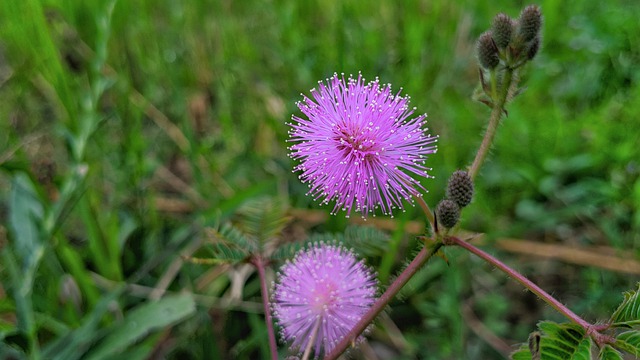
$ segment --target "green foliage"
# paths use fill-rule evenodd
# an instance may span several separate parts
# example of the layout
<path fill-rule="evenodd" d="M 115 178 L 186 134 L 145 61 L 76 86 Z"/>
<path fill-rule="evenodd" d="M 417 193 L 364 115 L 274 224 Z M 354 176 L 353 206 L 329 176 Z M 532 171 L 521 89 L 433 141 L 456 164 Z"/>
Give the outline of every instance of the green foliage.
<path fill-rule="evenodd" d="M 541 333 L 537 331 L 530 334 L 528 344 L 522 344 L 519 349 L 513 352 L 509 357 L 513 360 L 525 360 L 540 359 L 540 351 Z"/>
<path fill-rule="evenodd" d="M 80 359 L 103 334 L 101 330 L 101 321 L 115 300 L 123 293 L 124 287 L 121 286 L 104 295 L 91 312 L 84 317 L 81 325 L 75 329 L 69 330 L 47 345 L 43 350 L 43 358 L 60 360 L 65 359 L 71 360 L 76 359 Z"/>
<path fill-rule="evenodd" d="M 390 222 L 393 240 L 375 226 L 347 228 L 348 222 L 338 215 L 321 224 L 294 219 L 295 228 L 289 228 L 287 206 L 318 209 L 297 179 L 286 156 L 287 122 L 300 95 L 335 71 L 377 77 L 412 96 L 412 106 L 429 114 L 429 128 L 441 137 L 438 153 L 427 160 L 436 178 L 423 180 L 426 201 L 432 208 L 443 195 L 448 174 L 468 164 L 485 123 L 487 109 L 468 100 L 478 76 L 473 51 L 474 41 L 498 11 L 517 16 L 521 4 L 504 0 L 492 2 L 358 1 L 105 1 L 0 1 L 0 227 L 0 322 L 0 358 L 85 358 L 150 301 L 148 291 L 193 292 L 198 305 L 193 315 L 155 326 L 113 357 L 142 358 L 152 350 L 167 358 L 262 358 L 264 353 L 264 324 L 259 315 L 259 290 L 254 275 L 242 279 L 242 299 L 235 298 L 223 263 L 239 263 L 252 253 L 266 250 L 276 260 L 288 258 L 309 241 L 342 241 L 378 265 L 385 279 L 396 273 L 415 245 L 415 236 L 404 234 L 419 213 L 410 209 Z M 621 0 L 602 2 L 579 0 L 571 2 L 542 1 L 544 35 L 540 54 L 521 72 L 527 91 L 508 107 L 509 115 L 501 125 L 489 161 L 476 182 L 478 192 L 462 218 L 461 227 L 488 234 L 614 248 L 637 259 L 640 252 L 640 178 L 637 164 L 640 105 L 639 47 L 638 3 Z M 507 286 L 494 273 L 477 271 L 477 262 L 450 252 L 451 266 L 435 260 L 415 277 L 411 288 L 389 314 L 407 341 L 397 358 L 497 358 L 496 351 L 467 326 L 458 309 L 487 301 L 475 310 L 491 332 L 504 340 L 524 338 L 536 321 L 548 315 L 543 307 L 529 307 L 531 299 Z M 539 277 L 544 287 L 592 318 L 607 318 L 619 299 L 615 296 L 636 280 L 628 275 L 552 262 L 542 274 L 531 257 L 517 264 Z M 618 331 L 636 331 L 635 299 L 616 312 Z M 178 258 L 189 246 L 204 237 L 206 243 L 193 256 L 215 260 L 211 266 L 195 266 Z M 613 346 L 604 346 L 600 352 L 619 359 Z M 633 336 L 625 334 L 628 344 L 636 344 Z"/>
<path fill-rule="evenodd" d="M 343 233 L 335 234 L 335 239 L 350 248 L 355 249 L 362 255 L 379 257 L 387 251 L 390 239 L 389 235 L 385 232 L 370 226 L 359 226 L 353 225 L 346 228 Z"/>
<path fill-rule="evenodd" d="M 637 289 L 633 291 L 625 292 L 623 301 L 613 314 L 610 321 L 613 326 L 635 326 L 640 325 L 640 283 L 637 284 Z"/>
<path fill-rule="evenodd" d="M 351 225 L 346 228 L 344 232 L 338 233 L 312 233 L 305 241 L 280 244 L 275 252 L 271 256 L 272 259 L 279 260 L 291 258 L 298 252 L 310 244 L 321 242 L 335 242 L 341 244 L 350 249 L 357 249 L 357 253 L 367 256 L 381 256 L 386 250 L 390 239 L 389 235 L 382 231 L 373 227 L 367 226 L 363 226 Z"/>
<path fill-rule="evenodd" d="M 532 354 L 529 348 L 526 344 L 522 344 L 519 349 L 513 352 L 509 357 L 513 360 L 532 360 Z"/>
<path fill-rule="evenodd" d="M 640 331 L 636 330 L 631 330 L 619 334 L 616 338 L 615 346 L 637 357 L 640 356 Z"/>
<path fill-rule="evenodd" d="M 157 331 L 181 321 L 195 312 L 195 304 L 191 294 L 182 294 L 176 296 L 166 297 L 155 302 L 150 302 L 139 306 L 129 312 L 127 317 L 121 322 L 117 323 L 106 329 L 107 336 L 88 354 L 87 359 L 95 360 L 113 358 L 134 344 L 142 338 L 147 336 L 152 332 Z"/>
<path fill-rule="evenodd" d="M 540 338 L 539 349 L 539 353 L 532 353 L 531 346 L 523 346 L 511 355 L 511 359 L 525 359 L 538 358 L 542 360 L 566 360 L 570 359 L 577 360 L 591 360 L 591 353 L 592 341 L 590 337 L 585 337 L 585 331 L 580 327 L 573 324 L 560 324 L 549 321 L 543 321 L 537 325 L 542 333 Z"/>
<path fill-rule="evenodd" d="M 213 255 L 215 259 L 218 259 L 222 261 L 239 262 L 245 259 L 253 252 L 257 251 L 257 244 L 251 239 L 241 232 L 242 231 L 230 224 L 224 224 L 218 232 L 214 229 L 208 229 L 208 234 L 210 235 L 209 242 L 206 247 Z"/>
<path fill-rule="evenodd" d="M 144 342 L 136 345 L 140 340 L 165 327 L 176 323 L 193 314 L 195 310 L 195 305 L 191 296 L 187 294 L 164 298 L 158 301 L 140 305 L 129 312 L 125 318 L 105 329 L 101 329 L 100 321 L 114 300 L 122 294 L 123 288 L 119 287 L 104 297 L 80 327 L 65 334 L 47 346 L 43 352 L 43 356 L 48 359 L 77 359 L 82 358 L 97 359 L 112 358 L 127 351 L 144 346 Z"/>
<path fill-rule="evenodd" d="M 44 210 L 31 180 L 24 174 L 18 174 L 13 179 L 11 186 L 9 224 L 11 232 L 16 235 L 15 249 L 17 254 L 24 262 L 21 267 L 24 268 L 23 281 L 23 285 L 24 289 L 30 289 L 36 269 L 42 255 L 44 246 L 39 225 L 44 215 Z"/>
<path fill-rule="evenodd" d="M 584 329 L 574 324 L 561 324 L 545 321 L 537 325 L 543 334 L 540 343 L 540 359 L 590 359 L 592 343 L 591 336 L 585 336 Z M 624 293 L 624 299 L 612 316 L 609 325 L 610 329 L 621 328 L 632 328 L 640 326 L 640 299 L 638 295 L 639 289 Z M 615 341 L 611 344 L 603 344 L 598 359 L 621 359 L 620 353 L 612 346 L 636 356 L 640 356 L 640 330 L 634 329 L 613 335 Z M 531 349 L 531 344 L 527 347 L 523 345 L 511 355 L 512 359 L 530 359 L 535 352 Z M 530 343 L 532 337 L 535 333 L 530 336 Z"/>
<path fill-rule="evenodd" d="M 285 226 L 291 220 L 286 214 L 286 208 L 281 200 L 274 199 L 265 197 L 248 202 L 238 209 L 236 218 L 233 222 L 229 222 L 215 228 L 207 228 L 208 241 L 205 247 L 213 256 L 213 262 L 225 262 L 236 263 L 246 260 L 253 255 L 266 256 L 274 245 L 274 241 L 278 240 Z M 198 259 L 195 261 L 207 262 L 207 259 Z"/>
<path fill-rule="evenodd" d="M 277 199 L 265 197 L 265 198 L 255 200 L 247 203 L 238 210 L 240 220 L 238 225 L 244 233 L 253 238 L 258 244 L 263 245 L 275 237 L 279 236 L 287 223 L 291 219 L 286 214 L 286 202 L 282 199 Z"/>
<path fill-rule="evenodd" d="M 539 328 L 543 333 L 540 343 L 540 359 L 556 359 L 560 360 L 564 359 L 587 360 L 591 359 L 591 339 L 588 337 L 584 337 L 584 330 L 578 326 L 570 324 L 559 324 L 547 321 L 539 323 Z"/>
<path fill-rule="evenodd" d="M 611 346 L 610 345 L 606 345 L 601 348 L 598 359 L 601 360 L 622 360 L 623 358 L 619 351 L 618 351 Z"/>

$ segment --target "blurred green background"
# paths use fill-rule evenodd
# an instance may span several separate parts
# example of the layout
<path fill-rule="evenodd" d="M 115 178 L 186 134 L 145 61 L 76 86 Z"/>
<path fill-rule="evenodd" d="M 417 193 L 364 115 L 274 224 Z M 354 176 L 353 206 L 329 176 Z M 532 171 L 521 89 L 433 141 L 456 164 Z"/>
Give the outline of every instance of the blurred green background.
<path fill-rule="evenodd" d="M 200 248 L 208 229 L 236 219 L 243 206 L 268 196 L 290 205 L 291 223 L 280 236 L 289 242 L 315 232 L 340 232 L 357 219 L 326 217 L 331 208 L 321 208 L 306 196 L 287 156 L 287 123 L 301 95 L 335 72 L 378 78 L 411 96 L 413 106 L 429 115 L 430 132 L 440 136 L 438 152 L 427 161 L 436 179 L 424 179 L 427 203 L 433 206 L 443 197 L 447 176 L 471 162 L 490 111 L 469 99 L 478 81 L 474 42 L 499 11 L 517 17 L 525 1 L 424 1 L 118 1 L 27 0 L 0 2 L 0 280 L 0 358 L 256 359 L 269 357 L 258 282 L 251 266 L 182 262 L 180 255 L 208 256 Z M 639 277 L 640 246 L 640 2 L 632 0 L 539 1 L 544 17 L 542 51 L 521 75 L 527 90 L 510 105 L 489 158 L 476 184 L 477 196 L 463 216 L 463 228 L 487 234 L 482 244 L 590 321 L 604 320 Z M 562 320 L 560 316 L 481 261 L 458 249 L 446 249 L 449 264 L 435 258 L 414 279 L 370 333 L 370 341 L 355 357 L 411 359 L 502 359 L 514 344 L 524 341 L 540 319 Z M 389 221 L 379 217 L 365 224 L 388 231 L 389 250 L 368 255 L 368 262 L 377 268 L 384 286 L 417 247 L 415 237 L 425 220 L 412 208 Z M 571 257 L 575 248 L 608 258 Z M 523 245 L 517 252 L 505 246 L 504 238 Z M 539 244 L 548 245 L 542 254 L 533 255 Z M 282 358 L 288 346 L 279 344 Z"/>

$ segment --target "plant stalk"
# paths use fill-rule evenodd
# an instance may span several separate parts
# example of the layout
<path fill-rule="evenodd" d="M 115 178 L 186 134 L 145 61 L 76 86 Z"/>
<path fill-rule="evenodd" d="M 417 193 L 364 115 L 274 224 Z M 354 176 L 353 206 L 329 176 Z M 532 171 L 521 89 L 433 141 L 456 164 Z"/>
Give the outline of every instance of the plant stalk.
<path fill-rule="evenodd" d="M 509 90 L 512 84 L 514 69 L 506 68 L 498 100 L 493 98 L 494 103 L 487 128 L 481 144 L 473 162 L 469 170 L 469 176 L 474 180 L 492 145 L 506 102 Z M 495 82 L 495 73 L 492 72 L 491 79 L 493 85 Z"/>
<path fill-rule="evenodd" d="M 469 251 L 502 271 L 510 277 L 538 296 L 543 301 L 567 318 L 584 329 L 586 334 L 594 339 L 599 346 L 615 341 L 610 336 L 600 333 L 597 327 L 580 317 L 559 301 L 523 275 L 489 254 L 467 242 L 457 237 L 451 236 L 446 239 L 445 243 L 457 245 Z"/>
<path fill-rule="evenodd" d="M 354 343 L 358 337 L 366 328 L 388 304 L 398 293 L 402 288 L 421 267 L 443 246 L 442 242 L 437 241 L 430 246 L 424 246 L 408 266 L 399 275 L 394 281 L 373 305 L 369 311 L 365 313 L 358 323 L 351 330 L 333 349 L 330 353 L 326 355 L 325 360 L 335 360 L 348 348 L 350 344 Z"/>
<path fill-rule="evenodd" d="M 265 321 L 268 333 L 268 341 L 272 360 L 278 360 L 277 346 L 276 341 L 274 328 L 269 303 L 269 297 L 265 273 L 265 263 L 261 256 L 257 255 L 250 261 L 257 269 L 259 277 L 261 289 L 261 294 L 265 316 Z"/>

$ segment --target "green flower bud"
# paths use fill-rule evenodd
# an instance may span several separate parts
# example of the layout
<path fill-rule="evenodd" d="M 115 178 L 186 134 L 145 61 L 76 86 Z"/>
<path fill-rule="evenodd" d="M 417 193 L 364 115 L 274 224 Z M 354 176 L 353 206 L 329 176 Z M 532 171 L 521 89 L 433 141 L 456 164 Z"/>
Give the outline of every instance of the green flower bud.
<path fill-rule="evenodd" d="M 473 182 L 470 176 L 466 171 L 458 170 L 453 173 L 449 179 L 447 187 L 446 192 L 447 197 L 455 202 L 460 208 L 467 206 L 471 201 L 473 196 L 474 190 Z"/>
<path fill-rule="evenodd" d="M 438 223 L 442 225 L 446 228 L 451 228 L 455 226 L 458 221 L 460 217 L 460 209 L 456 203 L 451 200 L 446 199 L 441 201 L 438 205 L 436 209 L 436 214 L 438 221 Z"/>
<path fill-rule="evenodd" d="M 533 41 L 538 35 L 540 31 L 542 23 L 542 15 L 540 9 L 537 5 L 530 5 L 521 11 L 519 22 L 519 34 L 525 42 Z"/>
<path fill-rule="evenodd" d="M 479 62 L 481 66 L 487 69 L 494 69 L 499 63 L 499 58 L 498 49 L 492 37 L 491 31 L 487 31 L 481 35 L 477 43 L 477 53 Z"/>
<path fill-rule="evenodd" d="M 514 21 L 507 15 L 503 13 L 499 13 L 493 20 L 492 27 L 493 40 L 494 39 L 496 45 L 499 49 L 503 49 L 507 47 L 510 43 L 513 32 L 514 26 Z"/>

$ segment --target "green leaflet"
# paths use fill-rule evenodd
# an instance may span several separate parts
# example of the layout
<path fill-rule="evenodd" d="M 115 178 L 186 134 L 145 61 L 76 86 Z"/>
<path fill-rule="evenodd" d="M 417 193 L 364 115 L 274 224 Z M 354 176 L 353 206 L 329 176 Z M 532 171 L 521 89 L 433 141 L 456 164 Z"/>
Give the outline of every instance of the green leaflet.
<path fill-rule="evenodd" d="M 265 197 L 251 201 L 241 207 L 238 211 L 240 219 L 237 224 L 237 227 L 250 237 L 256 240 L 258 244 L 264 244 L 280 234 L 290 219 L 286 214 L 287 205 L 283 199 Z"/>
<path fill-rule="evenodd" d="M 144 303 L 128 313 L 123 321 L 110 327 L 107 332 L 108 334 L 89 355 L 87 359 L 94 360 L 110 358 L 121 353 L 139 340 L 153 332 L 164 328 L 170 326 L 183 320 L 195 312 L 195 302 L 190 294 L 183 294 L 175 296 L 168 296 L 155 302 Z"/>
<path fill-rule="evenodd" d="M 600 351 L 598 359 L 601 360 L 621 360 L 623 359 L 620 353 L 615 349 L 609 345 L 605 345 Z"/>
<path fill-rule="evenodd" d="M 73 330 L 51 342 L 43 349 L 43 358 L 57 360 L 67 360 L 80 359 L 100 335 L 100 323 L 104 316 L 108 311 L 113 302 L 117 300 L 124 290 L 124 286 L 119 286 L 109 293 L 104 295 L 89 314 L 84 317 L 82 325 L 78 328 Z"/>
<path fill-rule="evenodd" d="M 631 326 L 640 324 L 640 283 L 638 282 L 636 291 L 631 291 L 624 293 L 624 299 L 620 305 L 613 314 L 611 318 L 611 323 L 615 326 Z"/>
<path fill-rule="evenodd" d="M 592 341 L 590 337 L 585 337 L 584 330 L 580 327 L 576 325 L 567 323 L 559 324 L 549 321 L 544 321 L 538 324 L 538 326 L 542 333 L 540 340 L 539 347 L 540 351 L 539 356 L 539 360 L 591 360 L 591 353 Z M 515 360 L 536 359 L 531 353 L 528 345 L 522 345 L 518 350 L 511 354 L 511 358 Z"/>
<path fill-rule="evenodd" d="M 281 244 L 276 251 L 272 254 L 271 258 L 277 260 L 285 259 L 293 257 L 298 251 L 304 248 L 309 244 L 323 242 L 336 242 L 341 244 L 350 249 L 355 249 L 361 256 L 380 256 L 386 251 L 390 238 L 388 234 L 378 229 L 367 226 L 354 225 L 346 228 L 344 233 L 318 233 L 310 235 L 305 241 L 292 243 Z"/>
<path fill-rule="evenodd" d="M 632 330 L 630 331 L 624 332 L 618 335 L 616 338 L 615 346 L 627 352 L 636 356 L 636 357 L 640 356 L 640 331 L 636 330 Z"/>
<path fill-rule="evenodd" d="M 519 349 L 515 351 L 510 355 L 510 359 L 513 360 L 533 360 L 532 355 L 527 344 L 522 344 Z"/>

